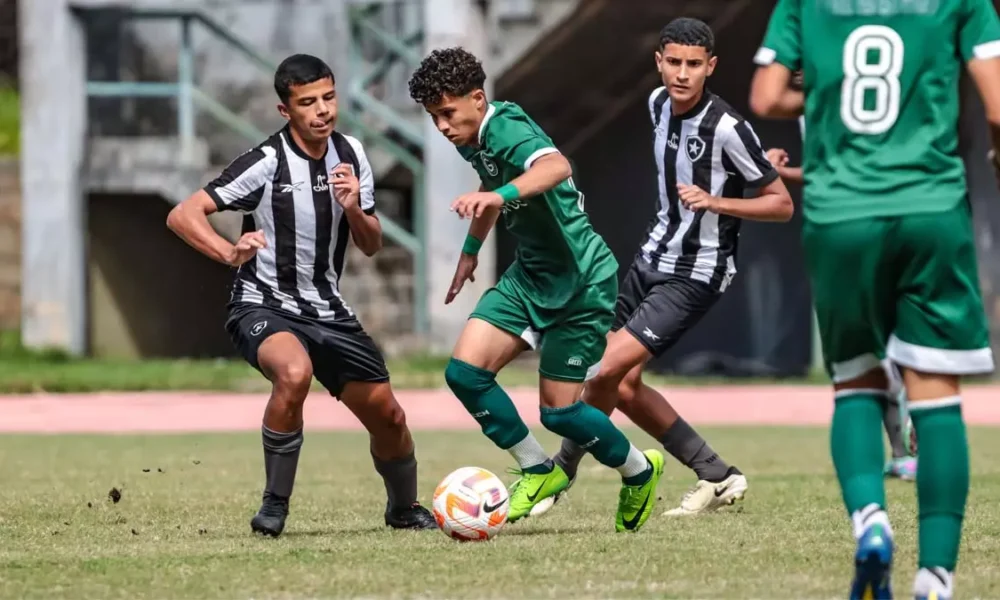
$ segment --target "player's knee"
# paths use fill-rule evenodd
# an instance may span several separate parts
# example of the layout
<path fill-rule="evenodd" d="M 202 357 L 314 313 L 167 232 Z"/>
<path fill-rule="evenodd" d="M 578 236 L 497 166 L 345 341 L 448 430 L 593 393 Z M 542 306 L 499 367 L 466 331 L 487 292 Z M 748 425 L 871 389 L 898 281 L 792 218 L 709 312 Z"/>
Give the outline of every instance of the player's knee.
<path fill-rule="evenodd" d="M 405 412 L 395 399 L 391 395 L 389 400 L 380 405 L 379 415 L 384 426 L 394 431 L 401 431 L 407 429 Z"/>
<path fill-rule="evenodd" d="M 471 365 L 462 361 L 452 358 L 447 365 L 445 372 L 445 379 L 448 386 L 457 397 L 465 404 L 475 400 L 490 389 L 495 383 L 495 375 L 489 371 Z"/>
<path fill-rule="evenodd" d="M 293 401 L 303 401 L 311 385 L 313 374 L 312 366 L 309 360 L 295 359 L 274 367 L 272 371 L 272 382 L 277 392 Z"/>

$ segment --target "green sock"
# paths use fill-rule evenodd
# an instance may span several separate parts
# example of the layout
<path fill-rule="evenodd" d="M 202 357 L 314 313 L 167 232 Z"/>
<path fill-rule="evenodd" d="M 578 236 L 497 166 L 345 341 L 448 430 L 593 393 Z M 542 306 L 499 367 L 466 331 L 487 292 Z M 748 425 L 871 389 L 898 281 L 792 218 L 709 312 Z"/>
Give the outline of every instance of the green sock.
<path fill-rule="evenodd" d="M 652 472 L 647 461 L 641 452 L 633 451 L 633 446 L 623 434 L 602 411 L 581 401 L 577 401 L 570 406 L 556 409 L 542 407 L 541 412 L 541 423 L 549 430 L 574 442 L 591 454 L 604 465 L 618 470 L 629 484 L 637 485 L 645 482 Z"/>
<path fill-rule="evenodd" d="M 884 452 L 882 437 L 882 423 L 883 405 L 886 401 L 884 394 L 876 390 L 847 390 L 836 393 L 835 408 L 830 434 L 831 454 L 847 511 L 850 515 L 873 503 L 882 508 L 886 506 L 883 476 Z"/>
<path fill-rule="evenodd" d="M 448 385 L 480 426 L 484 434 L 500 448 L 504 450 L 509 450 L 529 436 L 530 432 L 518 413 L 511 399 L 496 382 L 494 373 L 455 359 L 451 359 L 445 370 L 445 378 Z"/>
<path fill-rule="evenodd" d="M 960 396 L 936 400 L 909 402 L 909 410 L 920 444 L 917 478 L 917 492 L 919 511 L 919 568 L 941 567 L 949 571 L 954 571 L 958 558 L 964 513 L 969 487 L 969 457 L 966 428 L 961 411 Z"/>

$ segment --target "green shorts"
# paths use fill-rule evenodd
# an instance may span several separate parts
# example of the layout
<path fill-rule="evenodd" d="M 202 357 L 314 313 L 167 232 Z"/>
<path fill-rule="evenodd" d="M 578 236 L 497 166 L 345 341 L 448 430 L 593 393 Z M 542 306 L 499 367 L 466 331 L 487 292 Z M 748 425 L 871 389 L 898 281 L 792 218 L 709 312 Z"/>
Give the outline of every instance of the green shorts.
<path fill-rule="evenodd" d="M 556 311 L 539 307 L 522 290 L 515 277 L 505 274 L 496 285 L 485 292 L 470 317 L 480 319 L 525 340 L 531 348 L 540 354 L 539 374 L 548 379 L 561 381 L 582 382 L 596 376 L 600 367 L 600 361 L 606 346 L 606 337 L 614 319 L 614 309 L 618 288 L 617 278 L 613 276 L 601 282 L 587 286 L 569 300 L 565 306 Z"/>
<path fill-rule="evenodd" d="M 978 280 L 976 253 L 968 204 L 963 203 L 945 212 L 856 220 L 828 224 L 804 223 L 803 240 L 827 370 L 835 383 L 850 380 L 880 366 L 880 358 L 886 356 L 898 365 L 929 373 L 963 375 L 993 372 L 994 364 Z"/>

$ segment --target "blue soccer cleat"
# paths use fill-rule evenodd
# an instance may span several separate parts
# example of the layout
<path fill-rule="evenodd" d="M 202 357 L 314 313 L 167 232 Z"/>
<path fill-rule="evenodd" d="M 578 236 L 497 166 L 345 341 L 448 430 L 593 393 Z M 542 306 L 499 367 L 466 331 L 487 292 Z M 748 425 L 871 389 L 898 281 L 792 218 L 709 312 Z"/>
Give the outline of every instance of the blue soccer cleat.
<path fill-rule="evenodd" d="M 872 524 L 864 532 L 860 538 L 855 556 L 855 575 L 850 594 L 850 600 L 889 600 L 893 598 L 891 587 L 891 573 L 894 547 L 891 535 L 886 527 L 881 524 Z"/>

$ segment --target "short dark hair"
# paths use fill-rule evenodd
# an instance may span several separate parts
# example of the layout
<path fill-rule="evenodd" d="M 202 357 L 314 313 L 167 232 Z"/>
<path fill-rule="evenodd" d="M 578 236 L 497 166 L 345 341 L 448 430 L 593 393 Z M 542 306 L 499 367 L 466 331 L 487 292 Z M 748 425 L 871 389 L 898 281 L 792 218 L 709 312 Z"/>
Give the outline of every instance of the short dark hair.
<path fill-rule="evenodd" d="M 283 60 L 276 70 L 274 77 L 274 89 L 282 102 L 287 102 L 291 94 L 291 87 L 308 84 L 322 79 L 329 78 L 335 83 L 333 71 L 322 59 L 311 55 L 303 54 L 295 54 Z"/>
<path fill-rule="evenodd" d="M 708 54 L 712 54 L 714 50 L 714 34 L 710 27 L 703 21 L 693 18 L 682 17 L 672 21 L 660 31 L 659 47 L 660 51 L 668 44 L 676 44 L 688 46 L 700 46 L 705 48 Z"/>
<path fill-rule="evenodd" d="M 477 89 L 481 89 L 485 86 L 486 76 L 481 63 L 474 55 L 460 47 L 434 50 L 424 59 L 409 80 L 409 93 L 413 100 L 423 105 L 439 103 L 444 95 L 463 96 Z"/>

